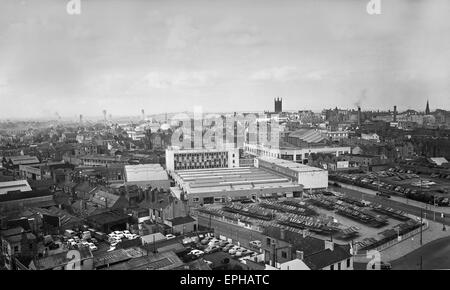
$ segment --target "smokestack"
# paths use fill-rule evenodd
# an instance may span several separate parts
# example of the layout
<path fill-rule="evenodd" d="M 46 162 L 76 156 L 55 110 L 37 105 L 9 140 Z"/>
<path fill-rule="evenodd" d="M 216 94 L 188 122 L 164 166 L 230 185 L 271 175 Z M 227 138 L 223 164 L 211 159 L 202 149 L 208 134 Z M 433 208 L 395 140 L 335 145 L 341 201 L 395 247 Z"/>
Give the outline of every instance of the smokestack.
<path fill-rule="evenodd" d="M 361 108 L 362 107 L 358 106 L 358 113 L 357 118 L 358 126 L 362 125 L 361 124 Z"/>
<path fill-rule="evenodd" d="M 79 116 L 80 124 L 82 124 L 83 120 L 83 116 L 81 113 Z"/>
<path fill-rule="evenodd" d="M 393 118 L 393 122 L 396 122 L 397 120 L 397 106 L 394 106 Z"/>
<path fill-rule="evenodd" d="M 142 116 L 142 120 L 145 120 L 145 112 L 143 108 L 141 111 Z"/>
<path fill-rule="evenodd" d="M 104 120 L 106 123 L 107 119 L 107 111 L 105 110 L 103 110 Z"/>

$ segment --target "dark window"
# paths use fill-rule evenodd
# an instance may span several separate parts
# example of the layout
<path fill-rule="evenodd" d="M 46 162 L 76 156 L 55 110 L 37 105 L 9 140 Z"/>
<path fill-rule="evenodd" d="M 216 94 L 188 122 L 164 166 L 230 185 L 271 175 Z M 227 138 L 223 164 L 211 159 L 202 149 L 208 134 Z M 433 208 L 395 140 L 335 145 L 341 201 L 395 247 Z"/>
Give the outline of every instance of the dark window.
<path fill-rule="evenodd" d="M 281 254 L 282 258 L 287 259 L 287 253 L 284 251 L 282 251 Z"/>
<path fill-rule="evenodd" d="M 341 262 L 339 262 L 338 265 L 338 270 L 341 270 Z"/>
<path fill-rule="evenodd" d="M 347 267 L 348 269 L 351 265 L 351 261 L 350 258 L 348 259 L 347 260 Z"/>
<path fill-rule="evenodd" d="M 269 238 L 267 238 L 266 243 L 269 247 L 271 244 L 271 239 Z"/>
<path fill-rule="evenodd" d="M 331 265 L 330 268 L 330 270 L 334 270 L 334 265 Z"/>

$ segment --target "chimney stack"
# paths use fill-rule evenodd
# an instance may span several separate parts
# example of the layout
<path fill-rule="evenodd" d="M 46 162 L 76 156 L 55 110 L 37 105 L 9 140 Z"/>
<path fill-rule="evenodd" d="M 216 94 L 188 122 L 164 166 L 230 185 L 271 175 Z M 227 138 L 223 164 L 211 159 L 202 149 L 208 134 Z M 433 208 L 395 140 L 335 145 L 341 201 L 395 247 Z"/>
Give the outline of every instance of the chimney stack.
<path fill-rule="evenodd" d="M 304 252 L 302 251 L 297 250 L 296 253 L 296 259 L 303 260 L 304 258 Z"/>
<path fill-rule="evenodd" d="M 283 240 L 285 239 L 285 230 L 286 229 L 282 228 L 280 230 L 280 239 Z"/>
<path fill-rule="evenodd" d="M 394 122 L 398 121 L 397 120 L 397 106 L 394 106 L 393 121 Z"/>
<path fill-rule="evenodd" d="M 361 124 L 361 107 L 358 106 L 358 111 L 357 118 L 358 126 L 362 125 Z"/>
<path fill-rule="evenodd" d="M 326 240 L 324 241 L 325 243 L 325 249 L 331 249 L 329 250 L 334 251 L 334 243 L 335 242 Z"/>

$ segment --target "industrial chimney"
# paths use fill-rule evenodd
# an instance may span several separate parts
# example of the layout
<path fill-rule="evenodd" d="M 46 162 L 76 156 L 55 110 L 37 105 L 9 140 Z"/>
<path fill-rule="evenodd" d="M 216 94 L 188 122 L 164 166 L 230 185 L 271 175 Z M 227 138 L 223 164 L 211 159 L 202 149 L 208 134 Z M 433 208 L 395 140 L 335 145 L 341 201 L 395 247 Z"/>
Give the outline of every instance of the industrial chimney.
<path fill-rule="evenodd" d="M 394 106 L 393 118 L 393 122 L 397 122 L 397 106 Z"/>
<path fill-rule="evenodd" d="M 79 116 L 79 121 L 81 125 L 83 121 L 83 116 L 81 113 Z"/>
<path fill-rule="evenodd" d="M 103 110 L 104 120 L 106 123 L 107 119 L 107 111 L 105 110 Z"/>
<path fill-rule="evenodd" d="M 145 112 L 143 108 L 141 111 L 142 116 L 142 120 L 145 121 Z"/>
<path fill-rule="evenodd" d="M 357 118 L 358 126 L 362 125 L 361 124 L 361 107 L 358 106 L 358 111 Z"/>

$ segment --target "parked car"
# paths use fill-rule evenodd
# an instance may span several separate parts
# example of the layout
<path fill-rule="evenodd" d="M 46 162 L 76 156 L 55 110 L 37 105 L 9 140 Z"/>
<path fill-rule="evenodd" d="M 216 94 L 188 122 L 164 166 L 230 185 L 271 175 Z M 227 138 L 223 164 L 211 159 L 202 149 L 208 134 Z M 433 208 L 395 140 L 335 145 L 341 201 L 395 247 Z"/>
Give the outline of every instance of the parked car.
<path fill-rule="evenodd" d="M 225 240 L 223 240 L 219 242 L 218 246 L 220 247 L 224 247 L 229 244 L 229 242 Z"/>
<path fill-rule="evenodd" d="M 191 253 L 190 251 L 188 255 L 193 256 L 198 258 L 204 254 L 204 252 L 200 250 L 196 249 L 192 250 Z"/>
<path fill-rule="evenodd" d="M 98 249 L 96 245 L 92 243 L 88 243 L 88 245 L 91 251 L 96 251 Z"/>
<path fill-rule="evenodd" d="M 221 241 L 215 238 L 211 239 L 208 243 L 209 246 L 215 245 L 219 245 Z"/>
<path fill-rule="evenodd" d="M 234 245 L 230 243 L 231 244 L 229 244 L 222 248 L 224 249 L 221 249 L 225 252 L 227 252 L 232 248 L 235 246 L 236 245 Z"/>
<path fill-rule="evenodd" d="M 208 246 L 204 251 L 206 253 L 213 253 L 219 251 L 220 251 L 220 247 L 217 245 L 210 245 L 212 246 Z"/>
<path fill-rule="evenodd" d="M 231 248 L 228 252 L 229 254 L 233 255 L 239 250 L 240 250 L 241 247 L 237 246 L 235 246 Z"/>
<path fill-rule="evenodd" d="M 209 242 L 212 238 L 213 237 L 205 237 L 202 241 L 201 239 L 201 244 L 204 245 L 208 244 Z"/>
<path fill-rule="evenodd" d="M 252 241 L 248 244 L 251 246 L 259 249 L 259 247 L 260 249 L 262 245 L 261 241 L 257 240 L 253 240 L 255 241 Z"/>
<path fill-rule="evenodd" d="M 167 234 L 166 237 L 167 240 L 174 239 L 176 236 L 172 234 Z"/>

